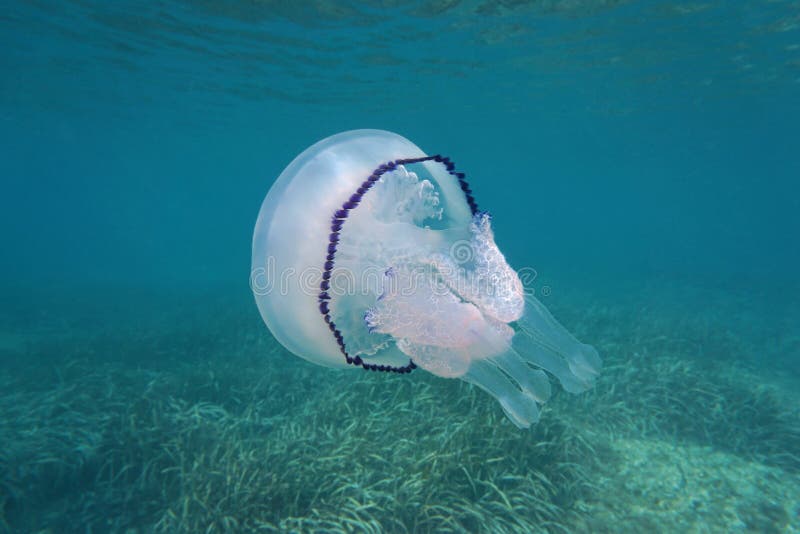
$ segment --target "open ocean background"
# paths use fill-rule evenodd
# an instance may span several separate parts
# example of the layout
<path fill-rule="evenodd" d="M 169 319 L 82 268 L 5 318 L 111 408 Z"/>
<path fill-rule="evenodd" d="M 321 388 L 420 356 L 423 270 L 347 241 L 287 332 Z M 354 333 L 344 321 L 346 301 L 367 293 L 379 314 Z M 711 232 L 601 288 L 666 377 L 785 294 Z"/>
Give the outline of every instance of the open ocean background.
<path fill-rule="evenodd" d="M 795 0 L 724 1 L 520 0 L 309 0 L 11 1 L 0 8 L 0 532 L 643 532 L 800 532 L 800 4 Z M 540 299 L 578 338 L 597 347 L 605 364 L 596 388 L 582 396 L 558 395 L 546 405 L 541 424 L 522 432 L 506 420 L 494 399 L 459 381 L 439 379 L 420 371 L 400 376 L 325 369 L 296 358 L 274 341 L 258 315 L 248 284 L 252 231 L 259 208 L 272 182 L 297 154 L 323 137 L 358 127 L 397 131 L 429 153 L 448 154 L 467 175 L 479 205 L 492 213 L 498 243 L 513 267 L 534 267 Z"/>

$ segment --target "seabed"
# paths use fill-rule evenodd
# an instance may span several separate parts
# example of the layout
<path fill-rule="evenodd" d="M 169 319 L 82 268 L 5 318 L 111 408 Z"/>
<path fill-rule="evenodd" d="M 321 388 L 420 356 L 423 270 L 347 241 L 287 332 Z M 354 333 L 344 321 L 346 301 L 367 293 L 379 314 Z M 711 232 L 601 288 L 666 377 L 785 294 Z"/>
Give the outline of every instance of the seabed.
<path fill-rule="evenodd" d="M 459 381 L 439 379 L 420 371 L 401 376 L 320 368 L 294 357 L 277 344 L 263 326 L 246 290 L 159 294 L 120 290 L 73 298 L 70 317 L 63 317 L 63 294 L 32 300 L 20 292 L 0 317 L 0 430 L 0 531 L 25 532 L 218 532 L 239 530 L 311 532 L 800 532 L 800 345 L 798 309 L 784 303 L 771 319 L 763 310 L 776 308 L 764 299 L 728 288 L 699 289 L 683 282 L 663 282 L 600 294 L 556 292 L 547 305 L 579 338 L 594 343 L 604 358 L 604 371 L 595 389 L 582 395 L 557 394 L 546 406 L 540 423 L 527 432 L 514 428 L 491 397 Z M 136 310 L 159 311 L 138 316 Z"/>

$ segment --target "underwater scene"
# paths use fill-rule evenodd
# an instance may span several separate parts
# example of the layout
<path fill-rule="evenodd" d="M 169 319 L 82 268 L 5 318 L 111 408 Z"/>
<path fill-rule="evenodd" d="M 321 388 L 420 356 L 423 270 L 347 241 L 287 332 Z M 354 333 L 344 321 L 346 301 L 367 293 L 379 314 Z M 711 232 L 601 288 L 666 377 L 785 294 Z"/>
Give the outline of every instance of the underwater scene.
<path fill-rule="evenodd" d="M 795 0 L 341 0 L 119 0 L 11 0 L 0 11 L 0 246 L 0 532 L 353 532 L 568 533 L 599 532 L 800 533 L 800 4 Z"/>

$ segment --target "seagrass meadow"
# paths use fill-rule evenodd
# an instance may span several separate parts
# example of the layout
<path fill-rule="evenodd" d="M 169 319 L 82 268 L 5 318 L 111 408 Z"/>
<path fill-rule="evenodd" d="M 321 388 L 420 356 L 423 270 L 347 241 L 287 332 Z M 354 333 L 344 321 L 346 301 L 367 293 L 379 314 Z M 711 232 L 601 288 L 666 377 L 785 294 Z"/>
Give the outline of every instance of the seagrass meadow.
<path fill-rule="evenodd" d="M 742 291 L 730 288 L 700 289 L 685 282 L 662 282 L 645 286 L 626 285 L 613 291 L 565 293 L 551 303 L 555 312 L 583 338 L 594 340 L 606 360 L 602 376 L 594 390 L 576 397 L 562 393 L 547 403 L 541 422 L 525 432 L 513 426 L 489 396 L 460 381 L 440 379 L 418 372 L 401 376 L 320 368 L 296 359 L 272 339 L 260 322 L 249 295 L 243 290 L 207 290 L 193 294 L 117 291 L 119 306 L 92 296 L 76 298 L 76 313 L 67 321 L 46 310 L 51 303 L 43 294 L 34 306 L 17 294 L 2 317 L 2 368 L 0 393 L 0 526 L 10 532 L 227 532 L 639 532 L 643 531 L 790 532 L 800 528 L 800 422 L 795 353 L 800 339 L 778 324 L 757 320 L 757 310 L 742 305 Z M 782 321 L 797 321 L 798 308 L 781 309 Z M 145 316 L 136 314 L 146 304 L 160 312 Z M 722 320 L 735 308 L 737 321 Z M 769 355 L 770 365 L 754 364 Z"/>
<path fill-rule="evenodd" d="M 304 533 L 715 533 L 800 533 L 800 0 L 7 0 L 0 3 L 0 534 Z M 389 278 L 417 283 L 401 298 L 386 289 Z M 581 343 L 564 335 L 518 281 Z M 334 269 L 355 283 L 337 294 Z M 410 279 L 418 266 L 426 278 Z"/>

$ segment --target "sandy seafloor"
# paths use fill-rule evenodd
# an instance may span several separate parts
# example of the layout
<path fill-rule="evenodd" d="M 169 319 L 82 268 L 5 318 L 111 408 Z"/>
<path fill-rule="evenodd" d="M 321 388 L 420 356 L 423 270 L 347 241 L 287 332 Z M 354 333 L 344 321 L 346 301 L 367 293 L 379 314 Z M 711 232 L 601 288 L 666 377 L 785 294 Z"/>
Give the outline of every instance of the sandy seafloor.
<path fill-rule="evenodd" d="M 109 288 L 78 294 L 18 292 L 1 310 L 0 349 L 5 364 L 0 373 L 0 530 L 15 532 L 208 532 L 252 530 L 314 532 L 800 532 L 800 337 L 796 328 L 800 314 L 793 287 L 758 288 L 680 280 L 653 280 L 646 284 L 558 291 L 544 301 L 577 336 L 596 345 L 604 359 L 604 371 L 594 391 L 578 396 L 559 394 L 546 405 L 541 423 L 526 432 L 513 427 L 491 397 L 457 380 L 438 379 L 419 370 L 407 376 L 325 369 L 295 358 L 275 342 L 261 322 L 246 287 L 164 291 Z"/>

